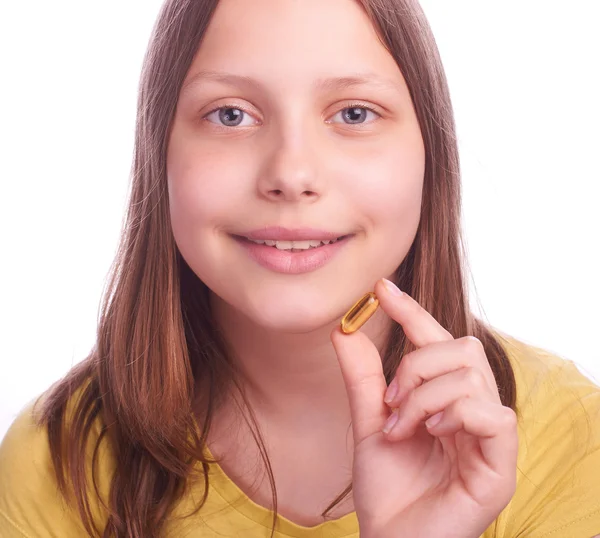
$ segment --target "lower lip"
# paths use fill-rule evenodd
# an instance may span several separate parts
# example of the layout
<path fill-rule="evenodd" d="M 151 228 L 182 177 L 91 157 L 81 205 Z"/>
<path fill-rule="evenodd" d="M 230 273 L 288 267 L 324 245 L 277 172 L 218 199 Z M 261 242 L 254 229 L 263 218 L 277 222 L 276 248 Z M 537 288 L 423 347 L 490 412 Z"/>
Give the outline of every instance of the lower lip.
<path fill-rule="evenodd" d="M 313 271 L 322 267 L 326 264 L 348 243 L 352 236 L 350 235 L 339 240 L 332 244 L 324 245 L 299 252 L 293 252 L 284 250 L 280 250 L 275 247 L 255 243 L 245 238 L 234 236 L 236 240 L 258 264 L 270 270 L 281 273 L 292 274 L 299 274 Z"/>

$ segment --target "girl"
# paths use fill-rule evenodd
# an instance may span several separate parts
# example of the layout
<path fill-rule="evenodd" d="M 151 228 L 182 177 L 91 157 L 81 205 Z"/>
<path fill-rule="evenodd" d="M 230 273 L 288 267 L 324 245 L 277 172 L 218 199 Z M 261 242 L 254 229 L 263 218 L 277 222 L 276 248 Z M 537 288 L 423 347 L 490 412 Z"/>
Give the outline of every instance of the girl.
<path fill-rule="evenodd" d="M 416 0 L 166 0 L 155 28 L 142 72 L 131 198 L 121 245 L 99 323 L 97 343 L 89 356 L 17 418 L 0 448 L 0 536 L 9 537 L 343 537 L 382 538 L 395 537 L 591 537 L 600 533 L 600 389 L 564 360 L 494 330 L 469 312 L 460 226 L 460 186 L 456 136 L 447 85 L 433 37 Z M 373 290 L 382 306 L 360 332 L 347 335 L 339 331 L 339 319 L 354 301 Z"/>

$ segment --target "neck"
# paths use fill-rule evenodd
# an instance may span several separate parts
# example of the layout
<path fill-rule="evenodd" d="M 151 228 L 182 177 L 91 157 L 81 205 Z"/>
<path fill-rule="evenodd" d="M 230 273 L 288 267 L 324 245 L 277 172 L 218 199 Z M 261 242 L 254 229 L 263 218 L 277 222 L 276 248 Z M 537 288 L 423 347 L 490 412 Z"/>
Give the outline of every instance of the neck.
<path fill-rule="evenodd" d="M 241 383 L 253 411 L 272 423 L 286 424 L 295 429 L 304 427 L 313 430 L 321 425 L 325 430 L 333 423 L 350 424 L 350 408 L 345 386 L 337 358 L 330 339 L 330 333 L 338 322 L 304 333 L 290 333 L 275 331 L 259 326 L 212 294 L 212 311 L 233 353 L 232 357 L 242 374 Z M 389 319 L 380 308 L 361 330 L 368 335 L 382 354 L 384 349 L 391 324 Z"/>

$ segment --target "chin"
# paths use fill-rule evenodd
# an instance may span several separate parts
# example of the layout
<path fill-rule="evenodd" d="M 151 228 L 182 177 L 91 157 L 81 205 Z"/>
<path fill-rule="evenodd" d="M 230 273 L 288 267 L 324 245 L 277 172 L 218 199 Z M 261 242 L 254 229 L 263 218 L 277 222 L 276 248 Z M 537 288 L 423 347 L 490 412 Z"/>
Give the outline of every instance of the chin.
<path fill-rule="evenodd" d="M 315 277 L 312 282 L 307 279 L 274 279 L 266 281 L 257 280 L 251 281 L 244 279 L 242 275 L 228 277 L 211 288 L 223 320 L 229 319 L 234 325 L 249 323 L 263 330 L 288 333 L 307 333 L 319 330 L 332 329 L 354 302 L 372 288 L 357 278 L 349 278 L 350 284 L 341 278 L 320 279 Z"/>
<path fill-rule="evenodd" d="M 293 333 L 307 333 L 327 327 L 332 328 L 341 316 L 330 307 L 326 308 L 324 304 L 315 305 L 307 302 L 306 300 L 293 302 L 283 300 L 267 304 L 262 303 L 246 310 L 246 315 L 257 325 L 266 330 L 278 332 Z"/>

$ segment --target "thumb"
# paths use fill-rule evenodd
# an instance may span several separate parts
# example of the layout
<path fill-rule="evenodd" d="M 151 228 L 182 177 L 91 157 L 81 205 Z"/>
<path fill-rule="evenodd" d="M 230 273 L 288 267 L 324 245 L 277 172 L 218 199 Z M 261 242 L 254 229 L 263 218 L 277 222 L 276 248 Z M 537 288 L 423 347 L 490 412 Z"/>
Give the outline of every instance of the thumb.
<path fill-rule="evenodd" d="M 371 435 L 381 432 L 389 415 L 389 410 L 383 399 L 387 387 L 380 355 L 375 345 L 365 334 L 358 331 L 352 334 L 344 334 L 338 326 L 331 332 L 331 339 L 339 362 L 349 399 L 352 421 L 353 433 L 355 446 Z"/>

